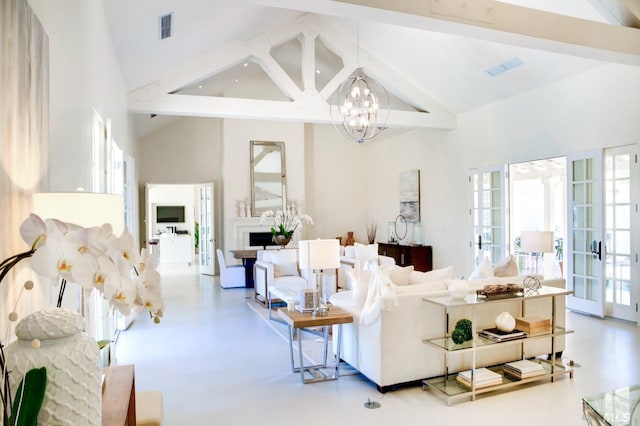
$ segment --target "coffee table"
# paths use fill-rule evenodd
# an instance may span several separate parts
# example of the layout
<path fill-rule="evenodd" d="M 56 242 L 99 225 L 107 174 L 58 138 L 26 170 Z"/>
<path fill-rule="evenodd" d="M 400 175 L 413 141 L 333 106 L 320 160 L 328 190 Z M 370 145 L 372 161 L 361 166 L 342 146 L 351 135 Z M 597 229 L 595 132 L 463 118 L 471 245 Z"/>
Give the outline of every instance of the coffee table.
<path fill-rule="evenodd" d="M 346 311 L 333 305 L 329 305 L 329 311 L 327 315 L 323 316 L 315 316 L 311 313 L 303 313 L 296 311 L 290 311 L 286 309 L 279 309 L 278 313 L 283 320 L 289 327 L 289 345 L 291 366 L 293 373 L 300 372 L 301 383 L 305 384 L 338 379 L 340 375 L 339 371 L 340 365 L 340 355 L 342 339 L 342 324 L 353 322 L 353 316 Z M 301 334 L 303 329 L 314 328 L 323 327 L 323 363 L 314 365 L 304 365 Z M 333 372 L 322 371 L 328 368 L 327 363 L 327 359 L 329 335 L 329 327 L 333 325 L 338 325 L 337 336 L 337 343 L 336 364 Z M 297 334 L 299 358 L 298 367 L 295 366 L 294 357 L 293 340 L 294 330 Z M 305 373 L 309 374 L 312 377 L 306 378 Z"/>
<path fill-rule="evenodd" d="M 616 426 L 631 425 L 636 426 L 640 424 L 638 408 L 640 401 L 640 385 L 634 385 L 632 386 L 588 396 L 583 398 L 583 412 L 588 424 L 596 426 Z"/>

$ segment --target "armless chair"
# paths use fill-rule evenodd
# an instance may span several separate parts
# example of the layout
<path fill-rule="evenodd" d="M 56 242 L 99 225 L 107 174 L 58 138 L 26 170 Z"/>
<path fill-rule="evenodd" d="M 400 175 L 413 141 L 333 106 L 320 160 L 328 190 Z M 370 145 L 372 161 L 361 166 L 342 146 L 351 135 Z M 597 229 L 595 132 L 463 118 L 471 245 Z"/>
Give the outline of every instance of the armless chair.
<path fill-rule="evenodd" d="M 245 275 L 245 269 L 243 265 L 231 265 L 227 266 L 225 260 L 222 250 L 218 249 L 216 251 L 219 265 L 220 267 L 220 284 L 222 288 L 229 288 L 244 287 L 246 286 Z"/>

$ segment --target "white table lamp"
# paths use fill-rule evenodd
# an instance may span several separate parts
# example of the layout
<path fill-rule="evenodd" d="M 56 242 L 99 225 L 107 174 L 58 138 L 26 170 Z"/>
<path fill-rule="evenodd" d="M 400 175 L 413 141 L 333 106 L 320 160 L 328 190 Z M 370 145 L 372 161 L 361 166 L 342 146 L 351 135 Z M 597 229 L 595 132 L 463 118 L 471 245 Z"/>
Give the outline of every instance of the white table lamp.
<path fill-rule="evenodd" d="M 540 255 L 541 254 L 554 252 L 554 241 L 553 232 L 549 231 L 522 231 L 521 236 L 521 250 L 529 254 L 535 258 L 535 273 L 538 274 L 538 263 Z"/>
<path fill-rule="evenodd" d="M 318 239 L 316 240 L 303 240 L 299 242 L 299 250 L 300 268 L 313 270 L 316 283 L 316 297 L 314 297 L 314 315 L 325 315 L 329 312 L 326 304 L 321 277 L 324 269 L 336 269 L 340 267 L 340 260 L 339 243 L 337 239 Z"/>
<path fill-rule="evenodd" d="M 119 237 L 124 229 L 124 203 L 123 196 L 114 194 L 81 192 L 51 192 L 49 193 L 37 193 L 32 195 L 32 212 L 43 219 L 57 219 L 64 222 L 71 223 L 84 227 L 102 226 L 105 222 L 111 224 L 114 235 Z"/>

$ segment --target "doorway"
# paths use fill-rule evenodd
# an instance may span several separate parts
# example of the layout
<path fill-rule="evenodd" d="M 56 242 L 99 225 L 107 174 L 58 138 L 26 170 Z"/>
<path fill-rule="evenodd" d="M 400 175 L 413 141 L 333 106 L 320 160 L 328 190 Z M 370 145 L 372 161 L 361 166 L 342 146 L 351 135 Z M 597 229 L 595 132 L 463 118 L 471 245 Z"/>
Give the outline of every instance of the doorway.
<path fill-rule="evenodd" d="M 214 183 L 196 184 L 156 184 L 146 183 L 145 188 L 146 232 L 147 240 L 155 250 L 160 265 L 173 264 L 196 264 L 202 274 L 215 275 L 215 265 L 212 254 L 215 246 L 214 207 Z"/>
<path fill-rule="evenodd" d="M 509 217 L 510 252 L 516 257 L 520 271 L 524 274 L 540 273 L 546 278 L 560 278 L 564 276 L 564 247 L 566 239 L 566 196 L 566 181 L 567 173 L 565 156 L 553 158 L 509 164 L 509 198 L 510 202 Z M 553 244 L 544 252 L 532 254 L 527 252 L 523 246 L 522 234 L 532 232 L 553 232 Z"/>

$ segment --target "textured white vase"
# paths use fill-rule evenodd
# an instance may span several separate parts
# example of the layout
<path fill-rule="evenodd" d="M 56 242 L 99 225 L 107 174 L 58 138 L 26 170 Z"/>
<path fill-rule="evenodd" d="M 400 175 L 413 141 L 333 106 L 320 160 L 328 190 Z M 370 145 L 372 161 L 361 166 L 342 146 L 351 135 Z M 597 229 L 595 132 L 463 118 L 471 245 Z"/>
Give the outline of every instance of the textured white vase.
<path fill-rule="evenodd" d="M 44 400 L 38 419 L 38 425 L 101 425 L 101 373 L 99 349 L 96 341 L 83 333 L 83 319 L 78 313 L 58 308 L 49 308 L 29 315 L 20 321 L 16 327 L 17 340 L 5 349 L 12 393 L 13 395 L 27 370 L 34 368 L 46 367 L 47 382 Z M 35 338 L 41 343 L 38 349 L 32 344 Z"/>
<path fill-rule="evenodd" d="M 496 318 L 495 323 L 496 327 L 501 331 L 506 332 L 510 332 L 514 330 L 516 323 L 515 318 L 508 312 L 501 312 Z"/>

